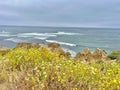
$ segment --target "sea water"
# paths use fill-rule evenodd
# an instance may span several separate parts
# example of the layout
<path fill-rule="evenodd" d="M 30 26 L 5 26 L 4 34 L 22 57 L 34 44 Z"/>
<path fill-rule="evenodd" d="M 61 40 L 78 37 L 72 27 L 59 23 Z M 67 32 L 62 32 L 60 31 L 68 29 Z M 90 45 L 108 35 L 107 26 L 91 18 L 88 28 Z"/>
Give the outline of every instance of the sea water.
<path fill-rule="evenodd" d="M 0 46 L 11 47 L 11 48 L 16 46 L 15 45 L 19 42 L 28 42 L 43 43 L 48 44 L 46 43 L 52 42 L 56 42 L 60 44 L 65 51 L 67 51 L 71 52 L 72 56 L 73 56 L 78 52 L 84 49 L 85 48 L 90 48 L 91 51 L 97 48 L 100 48 L 105 50 L 108 52 L 110 52 L 112 50 L 119 50 L 120 48 L 120 29 L 118 28 L 89 28 L 67 27 L 50 27 L 26 26 L 0 26 Z"/>

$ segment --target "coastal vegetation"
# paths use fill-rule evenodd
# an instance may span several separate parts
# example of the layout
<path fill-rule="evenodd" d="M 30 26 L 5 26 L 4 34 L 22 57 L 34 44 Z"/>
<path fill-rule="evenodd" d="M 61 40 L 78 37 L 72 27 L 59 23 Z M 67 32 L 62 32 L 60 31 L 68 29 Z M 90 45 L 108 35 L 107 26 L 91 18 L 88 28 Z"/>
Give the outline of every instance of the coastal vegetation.
<path fill-rule="evenodd" d="M 70 56 L 70 52 L 65 52 L 61 49 L 59 44 L 53 43 L 46 45 L 31 43 L 19 43 L 15 48 L 11 49 L 0 49 L 0 90 L 120 90 L 120 63 L 116 61 L 119 60 L 118 55 L 120 55 L 117 51 L 117 55 L 116 56 L 115 52 L 108 55 L 109 56 L 105 55 L 105 51 L 97 49 L 92 53 L 87 49 L 84 50 L 76 55 L 75 58 Z M 91 59 L 95 61 L 90 62 Z"/>
<path fill-rule="evenodd" d="M 107 56 L 112 59 L 116 59 L 118 62 L 120 59 L 120 50 L 116 51 L 113 51 Z"/>

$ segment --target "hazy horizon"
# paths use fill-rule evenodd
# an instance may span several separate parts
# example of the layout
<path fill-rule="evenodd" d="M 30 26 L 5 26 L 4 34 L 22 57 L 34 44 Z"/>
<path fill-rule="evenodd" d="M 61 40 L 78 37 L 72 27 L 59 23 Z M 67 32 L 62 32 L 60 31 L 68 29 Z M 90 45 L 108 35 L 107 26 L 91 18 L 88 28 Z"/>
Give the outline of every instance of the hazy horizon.
<path fill-rule="evenodd" d="M 82 28 L 95 29 L 120 29 L 120 27 L 112 27 L 98 26 L 56 26 L 44 25 L 45 26 L 37 25 L 0 25 L 0 27 L 41 27 L 45 28 L 43 27 L 47 28 L 45 27 L 52 28 Z"/>

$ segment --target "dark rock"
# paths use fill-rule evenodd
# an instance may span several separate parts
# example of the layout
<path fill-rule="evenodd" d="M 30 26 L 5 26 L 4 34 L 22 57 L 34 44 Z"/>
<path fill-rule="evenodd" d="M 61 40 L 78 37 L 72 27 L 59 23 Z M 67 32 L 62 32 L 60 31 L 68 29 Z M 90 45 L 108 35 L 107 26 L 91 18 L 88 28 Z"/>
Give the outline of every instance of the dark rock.
<path fill-rule="evenodd" d="M 70 57 L 71 57 L 71 53 L 70 52 L 66 52 L 65 56 Z"/>

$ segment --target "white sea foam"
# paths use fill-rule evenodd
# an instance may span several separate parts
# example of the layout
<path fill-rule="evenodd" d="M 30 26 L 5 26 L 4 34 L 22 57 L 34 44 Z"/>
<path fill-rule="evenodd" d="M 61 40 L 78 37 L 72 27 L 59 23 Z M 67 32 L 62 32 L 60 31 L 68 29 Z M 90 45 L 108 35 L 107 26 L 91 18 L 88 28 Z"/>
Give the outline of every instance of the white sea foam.
<path fill-rule="evenodd" d="M 18 34 L 18 36 L 47 36 L 51 37 L 55 37 L 57 36 L 49 33 L 24 33 L 22 34 Z"/>
<path fill-rule="evenodd" d="M 55 42 L 63 45 L 72 46 L 76 46 L 76 44 L 67 43 L 65 42 L 61 42 L 53 40 L 46 40 L 46 42 Z"/>
<path fill-rule="evenodd" d="M 27 36 L 23 35 L 25 36 L 21 35 L 17 35 L 17 37 L 21 37 L 25 38 L 34 37 L 32 36 Z"/>
<path fill-rule="evenodd" d="M 0 32 L 0 36 L 5 37 L 6 37 L 17 36 L 10 33 L 11 32 L 2 31 Z"/>
<path fill-rule="evenodd" d="M 3 30 L 4 31 L 0 32 L 0 33 L 4 34 L 9 33 L 11 32 L 7 32 Z"/>
<path fill-rule="evenodd" d="M 35 33 L 26 33 L 18 34 L 19 37 L 29 37 L 38 36 L 42 36 L 55 37 L 58 35 L 84 35 L 79 33 L 75 33 L 63 32 L 51 33 L 37 33 L 33 32 Z"/>
<path fill-rule="evenodd" d="M 52 34 L 52 35 L 80 35 L 79 33 L 70 33 L 70 32 L 56 32 L 56 33 L 46 33 L 46 34 Z M 82 35 L 82 34 L 81 34 Z"/>
<path fill-rule="evenodd" d="M 49 37 L 34 37 L 36 39 L 45 40 Z"/>
<path fill-rule="evenodd" d="M 3 40 L 15 42 L 16 43 L 20 42 L 24 42 L 25 40 L 18 39 L 14 38 L 7 38 L 9 39 L 5 39 Z"/>
<path fill-rule="evenodd" d="M 5 37 L 10 37 L 10 35 L 6 34 L 0 34 L 0 36 Z"/>
<path fill-rule="evenodd" d="M 62 49 L 66 52 L 70 52 L 72 57 L 74 57 L 76 54 L 76 52 L 72 50 L 65 48 L 62 47 Z"/>
<path fill-rule="evenodd" d="M 8 37 L 15 36 L 17 35 L 12 35 L 5 33 L 0 33 L 0 36 L 4 37 Z"/>
<path fill-rule="evenodd" d="M 55 34 L 62 35 L 78 35 L 80 33 L 75 33 L 63 32 L 59 32 Z"/>

